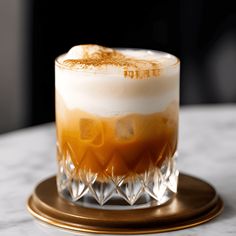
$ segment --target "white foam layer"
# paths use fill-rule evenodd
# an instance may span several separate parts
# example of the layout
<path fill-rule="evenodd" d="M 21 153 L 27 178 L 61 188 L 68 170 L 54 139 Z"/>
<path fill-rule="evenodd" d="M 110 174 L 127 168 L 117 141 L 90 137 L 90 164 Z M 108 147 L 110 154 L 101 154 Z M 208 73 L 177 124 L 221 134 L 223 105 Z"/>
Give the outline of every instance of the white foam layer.
<path fill-rule="evenodd" d="M 122 69 L 111 65 L 101 68 L 90 68 L 86 70 L 72 70 L 56 64 L 56 90 L 63 99 L 66 105 L 70 109 L 78 109 L 101 116 L 110 116 L 127 114 L 132 113 L 137 113 L 146 114 L 163 111 L 172 101 L 178 100 L 179 96 L 179 63 L 176 63 L 176 58 L 166 53 L 143 50 L 122 50 L 121 52 L 128 56 L 136 57 L 142 59 L 155 59 L 162 64 L 161 70 L 159 75 L 154 78 L 142 79 L 137 79 L 125 78 Z M 78 54 L 74 53 L 74 58 L 78 58 Z M 64 55 L 59 60 L 65 60 Z M 67 60 L 68 59 L 70 55 L 66 55 Z"/>
<path fill-rule="evenodd" d="M 109 48 L 102 47 L 97 45 L 81 45 L 72 47 L 66 54 L 60 56 L 57 60 L 59 64 L 66 69 L 83 71 L 88 73 L 92 73 L 111 74 L 116 77 L 124 77 L 124 70 L 130 71 L 135 70 L 141 71 L 153 69 L 153 63 L 158 63 L 158 68 L 163 71 L 167 71 L 175 70 L 175 65 L 179 66 L 178 59 L 174 56 L 170 54 L 163 52 L 159 51 L 136 49 L 122 49 L 116 50 Z M 115 51 L 125 56 L 122 58 L 115 58 L 115 61 L 120 61 L 124 62 L 123 59 L 125 59 L 129 62 L 131 62 L 131 65 L 126 65 L 122 66 L 117 63 L 119 65 L 112 65 L 110 60 L 105 56 L 100 52 L 106 53 L 110 53 L 112 58 Z M 85 65 L 81 62 L 74 63 L 70 64 L 65 61 L 72 60 L 83 60 L 96 59 L 95 65 L 89 65 L 84 61 Z M 134 69 L 132 62 L 136 63 L 138 67 Z M 143 60 L 140 62 L 138 61 L 134 62 L 131 60 L 134 59 Z M 106 65 L 107 59 L 109 61 Z M 99 60 L 102 63 L 98 63 Z"/>

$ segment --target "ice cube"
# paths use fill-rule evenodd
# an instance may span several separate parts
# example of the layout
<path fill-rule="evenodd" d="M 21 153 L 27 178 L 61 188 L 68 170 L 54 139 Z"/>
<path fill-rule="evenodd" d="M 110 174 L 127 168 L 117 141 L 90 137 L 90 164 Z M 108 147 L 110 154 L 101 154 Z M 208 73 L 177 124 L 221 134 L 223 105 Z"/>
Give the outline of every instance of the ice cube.
<path fill-rule="evenodd" d="M 80 135 L 80 139 L 86 141 L 91 141 L 96 137 L 97 133 L 96 122 L 94 120 L 86 118 L 82 118 L 81 120 L 80 118 L 79 125 Z"/>
<path fill-rule="evenodd" d="M 119 120 L 118 120 L 116 124 L 116 137 L 119 139 L 125 140 L 129 140 L 133 138 L 134 138 L 135 132 L 135 123 L 133 119 L 129 118 L 123 118 Z"/>
<path fill-rule="evenodd" d="M 79 124 L 79 130 L 80 140 L 89 144 L 93 146 L 101 146 L 104 142 L 104 136 L 102 127 L 102 123 L 98 120 L 96 120 L 85 118 L 81 118 Z"/>

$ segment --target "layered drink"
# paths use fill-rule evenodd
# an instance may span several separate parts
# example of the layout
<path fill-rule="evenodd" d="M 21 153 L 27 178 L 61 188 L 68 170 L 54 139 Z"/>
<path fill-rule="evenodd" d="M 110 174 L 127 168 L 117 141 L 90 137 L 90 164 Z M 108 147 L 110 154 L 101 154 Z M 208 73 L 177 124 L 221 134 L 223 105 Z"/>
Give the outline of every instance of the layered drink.
<path fill-rule="evenodd" d="M 147 204 L 163 204 L 177 192 L 178 171 L 175 167 L 174 157 L 177 150 L 178 128 L 179 92 L 179 60 L 174 56 L 163 52 L 137 49 L 113 49 L 95 45 L 80 45 L 72 48 L 69 52 L 58 57 L 56 61 L 56 117 L 57 139 L 57 156 L 59 169 L 57 179 L 58 191 L 64 197 L 72 201 L 83 204 L 88 203 L 94 204 L 93 199 L 101 205 L 117 204 L 119 198 L 131 205 L 147 206 Z"/>

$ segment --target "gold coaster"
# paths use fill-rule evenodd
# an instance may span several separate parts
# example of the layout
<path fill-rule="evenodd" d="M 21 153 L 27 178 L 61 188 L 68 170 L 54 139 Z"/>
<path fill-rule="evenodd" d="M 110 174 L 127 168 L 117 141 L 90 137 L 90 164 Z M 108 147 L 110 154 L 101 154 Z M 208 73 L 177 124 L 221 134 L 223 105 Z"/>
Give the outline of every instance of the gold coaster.
<path fill-rule="evenodd" d="M 56 185 L 56 177 L 49 178 L 42 182 L 36 187 L 34 193 L 29 197 L 27 207 L 30 213 L 35 217 L 49 224 L 66 229 L 82 232 L 95 233 L 122 234 L 133 234 L 156 233 L 177 230 L 195 226 L 206 222 L 218 216 L 223 211 L 223 203 L 212 186 L 200 179 L 186 175 L 180 173 L 178 188 L 178 193 L 173 200 L 162 206 L 141 209 L 123 210 L 108 210 L 87 208 L 73 204 L 65 200 L 58 196 Z"/>

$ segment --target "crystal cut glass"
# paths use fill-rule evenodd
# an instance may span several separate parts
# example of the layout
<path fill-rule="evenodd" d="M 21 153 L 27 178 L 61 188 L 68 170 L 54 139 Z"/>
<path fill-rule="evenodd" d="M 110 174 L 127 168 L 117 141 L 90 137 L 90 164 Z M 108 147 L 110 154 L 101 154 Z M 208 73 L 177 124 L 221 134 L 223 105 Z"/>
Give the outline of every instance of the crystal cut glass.
<path fill-rule="evenodd" d="M 179 99 L 179 60 L 174 56 L 167 53 L 157 51 L 133 49 L 110 49 L 95 45 L 82 45 L 74 47 L 66 54 L 59 56 L 55 61 L 56 101 L 57 157 L 58 166 L 57 185 L 59 195 L 71 202 L 87 207 L 109 209 L 122 209 L 145 208 L 163 204 L 172 199 L 177 192 L 179 174 L 176 164 L 178 133 Z"/>

